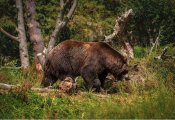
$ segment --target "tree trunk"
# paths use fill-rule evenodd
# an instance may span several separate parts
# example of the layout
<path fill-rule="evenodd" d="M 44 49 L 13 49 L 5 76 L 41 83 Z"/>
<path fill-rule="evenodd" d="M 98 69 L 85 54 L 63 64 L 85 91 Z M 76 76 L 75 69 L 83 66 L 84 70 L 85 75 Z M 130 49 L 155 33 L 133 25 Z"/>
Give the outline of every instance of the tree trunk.
<path fill-rule="evenodd" d="M 128 34 L 127 30 L 128 24 L 131 18 L 134 14 L 132 9 L 131 9 L 127 11 L 122 15 L 116 19 L 116 24 L 115 24 L 113 33 L 107 36 L 105 36 L 105 42 L 109 43 L 113 43 L 113 42 L 115 39 L 120 40 L 121 40 L 120 43 L 123 43 L 123 48 L 122 52 L 124 56 L 125 55 L 131 58 L 133 58 L 134 57 L 133 48 L 129 42 L 128 39 L 129 34 Z"/>
<path fill-rule="evenodd" d="M 45 49 L 43 40 L 41 32 L 39 23 L 35 20 L 36 12 L 36 7 L 35 2 L 37 1 L 33 0 L 29 0 L 25 3 L 27 3 L 26 6 L 27 4 L 28 17 L 27 26 L 28 24 L 29 32 L 30 40 L 33 44 L 34 58 L 35 58 L 36 68 L 38 69 L 40 65 L 39 63 L 41 63 L 41 65 L 43 65 L 45 60 L 45 51 L 44 51 Z"/>
<path fill-rule="evenodd" d="M 125 40 L 124 44 L 123 48 L 124 46 L 124 51 L 123 51 L 126 55 L 127 56 L 130 58 L 134 58 L 134 54 L 132 45 L 128 42 L 127 43 Z"/>
<path fill-rule="evenodd" d="M 16 0 L 16 6 L 18 13 L 18 30 L 17 28 L 18 33 L 19 47 L 20 57 L 21 63 L 21 67 L 25 69 L 28 67 L 29 67 L 29 56 L 28 54 L 27 43 L 25 29 L 24 24 L 23 9 L 22 0 Z"/>
<path fill-rule="evenodd" d="M 39 64 L 40 62 L 43 67 L 46 58 L 47 52 L 48 52 L 55 46 L 56 40 L 58 35 L 62 29 L 68 22 L 72 16 L 72 15 L 74 12 L 77 5 L 77 1 L 79 0 L 65 0 L 67 1 L 60 0 L 60 4 L 61 10 L 59 14 L 58 12 L 58 16 L 57 18 L 55 27 L 54 31 L 53 31 L 48 45 L 48 49 L 45 49 L 43 39 L 41 33 L 41 31 L 39 27 L 40 26 L 38 22 L 35 19 L 36 11 L 36 7 L 35 5 L 36 1 L 34 0 L 28 0 L 27 3 L 28 19 L 28 24 L 30 39 L 32 42 L 34 46 L 34 53 L 38 58 Z"/>
<path fill-rule="evenodd" d="M 78 0 L 67 0 L 64 4 L 64 1 L 62 0 L 60 0 L 60 4 L 61 10 L 57 18 L 57 19 L 56 23 L 55 28 L 51 36 L 51 38 L 49 42 L 48 48 L 48 52 L 53 49 L 54 45 L 55 47 L 56 39 L 58 35 L 62 29 L 62 28 L 66 26 L 73 14 L 77 5 Z M 71 6 L 66 16 L 65 12 L 66 14 L 66 8 L 67 10 L 70 4 Z"/>
<path fill-rule="evenodd" d="M 48 52 L 53 49 L 53 48 L 55 45 L 57 37 L 60 32 L 60 31 L 66 24 L 66 22 L 64 22 L 57 20 L 57 22 L 55 28 L 55 29 L 52 34 L 51 37 L 48 47 Z"/>

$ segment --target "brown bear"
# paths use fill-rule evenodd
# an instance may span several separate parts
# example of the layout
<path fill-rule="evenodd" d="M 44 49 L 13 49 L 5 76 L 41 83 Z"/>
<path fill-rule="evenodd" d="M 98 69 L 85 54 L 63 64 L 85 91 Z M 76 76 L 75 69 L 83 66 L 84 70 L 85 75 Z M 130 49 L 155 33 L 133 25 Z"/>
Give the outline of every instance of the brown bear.
<path fill-rule="evenodd" d="M 107 44 L 103 42 L 83 42 L 72 40 L 67 40 L 63 42 L 62 42 L 50 51 L 47 57 L 47 59 L 45 63 L 44 72 L 44 77 L 41 84 L 45 87 L 54 84 L 58 79 L 63 81 L 66 77 L 70 77 L 74 79 L 78 76 L 82 76 L 85 82 L 88 89 L 94 87 L 95 87 L 97 91 L 101 91 L 99 89 L 104 87 L 105 80 L 108 73 L 111 73 L 116 79 L 121 80 L 124 75 L 128 73 L 128 68 L 126 59 L 118 52 L 113 49 Z"/>

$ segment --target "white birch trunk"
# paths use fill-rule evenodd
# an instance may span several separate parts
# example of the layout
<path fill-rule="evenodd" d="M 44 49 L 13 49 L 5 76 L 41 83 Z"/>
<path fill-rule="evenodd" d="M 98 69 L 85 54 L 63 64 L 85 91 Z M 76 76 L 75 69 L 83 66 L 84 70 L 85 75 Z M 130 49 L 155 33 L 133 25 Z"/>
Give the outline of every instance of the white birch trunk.
<path fill-rule="evenodd" d="M 22 0 L 16 0 L 16 6 L 18 14 L 18 30 L 17 28 L 18 33 L 19 47 L 20 57 L 21 63 L 21 67 L 25 69 L 28 67 L 29 67 L 29 58 L 27 45 L 26 34 L 24 25 L 24 21 L 23 10 Z"/>

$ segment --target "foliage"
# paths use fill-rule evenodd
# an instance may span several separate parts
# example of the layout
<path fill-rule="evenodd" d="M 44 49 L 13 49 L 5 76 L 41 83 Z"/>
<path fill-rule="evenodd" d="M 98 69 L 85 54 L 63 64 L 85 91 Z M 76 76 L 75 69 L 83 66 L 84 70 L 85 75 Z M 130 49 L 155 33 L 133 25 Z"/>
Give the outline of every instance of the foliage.
<path fill-rule="evenodd" d="M 131 1 L 125 0 L 120 1 L 116 0 L 89 0 L 88 2 L 84 0 L 79 1 L 79 2 L 73 17 L 70 21 L 68 25 L 63 29 L 58 38 L 56 42 L 60 42 L 66 39 L 72 38 L 77 39 L 81 41 L 86 41 L 101 40 L 103 35 L 108 35 L 112 33 L 115 22 L 116 17 L 120 15 L 127 9 L 133 8 L 135 15 L 129 24 L 128 31 L 132 31 L 132 34 L 134 38 L 135 43 L 132 44 L 140 45 L 146 47 L 151 45 L 151 42 L 154 42 L 160 30 L 160 37 L 159 35 L 161 45 L 165 45 L 170 43 L 174 43 L 174 37 L 175 33 L 174 31 L 175 27 L 174 23 L 175 19 L 175 1 L 173 0 L 129 0 Z M 36 3 L 37 11 L 36 20 L 40 22 L 42 34 L 44 39 L 44 41 L 48 41 L 53 30 L 55 25 L 55 21 L 59 13 L 60 9 L 59 5 L 59 1 L 55 0 L 45 1 L 36 0 L 37 4 Z M 6 0 L 0 0 L 0 26 L 6 29 L 10 34 L 16 35 L 16 10 L 14 1 Z M 0 32 L 0 41 L 3 46 L 0 52 L 1 56 L 10 56 L 16 59 L 20 58 L 13 55 L 18 53 L 16 44 L 13 43 L 6 37 Z M 26 11 L 24 8 L 24 15 L 26 16 Z M 9 52 L 6 52 L 7 47 L 8 49 L 9 47 Z M 32 53 L 31 48 L 29 53 L 33 54 Z M 14 46 L 10 48 L 9 46 Z M 9 54 L 13 52 L 14 54 Z"/>
<path fill-rule="evenodd" d="M 134 56 L 139 58 L 145 56 L 146 52 L 144 48 L 143 47 L 135 46 L 134 49 Z"/>

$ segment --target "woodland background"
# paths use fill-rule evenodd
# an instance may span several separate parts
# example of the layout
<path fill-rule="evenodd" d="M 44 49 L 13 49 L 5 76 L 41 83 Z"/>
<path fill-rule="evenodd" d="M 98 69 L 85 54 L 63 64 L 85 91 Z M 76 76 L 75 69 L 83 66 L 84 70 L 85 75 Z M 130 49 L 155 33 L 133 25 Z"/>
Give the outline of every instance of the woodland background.
<path fill-rule="evenodd" d="M 28 26 L 29 18 L 32 16 L 28 13 L 26 0 L 22 0 L 23 6 L 24 24 L 29 62 L 25 70 L 20 69 L 21 65 L 20 50 L 19 42 L 14 39 L 19 39 L 18 21 L 18 11 L 16 7 L 16 2 L 21 0 L 0 0 L 0 26 L 1 30 L 0 35 L 0 83 L 14 84 L 20 86 L 16 89 L 8 92 L 0 89 L 0 118 L 102 118 L 100 119 L 109 118 L 175 118 L 175 63 L 175 46 L 175 0 L 78 0 L 75 10 L 67 24 L 59 33 L 55 39 L 57 44 L 67 39 L 75 39 L 81 41 L 100 41 L 104 35 L 110 35 L 113 31 L 116 19 L 126 11 L 132 8 L 134 15 L 127 24 L 127 29 L 129 36 L 128 40 L 132 45 L 134 54 L 134 58 L 128 58 L 130 64 L 138 64 L 138 72 L 132 72 L 132 80 L 128 82 L 124 81 L 118 82 L 107 83 L 106 87 L 107 89 L 105 94 L 103 93 L 96 94 L 91 91 L 87 92 L 83 85 L 83 81 L 81 77 L 78 78 L 78 82 L 79 90 L 85 92 L 79 92 L 75 95 L 61 95 L 58 93 L 44 95 L 33 92 L 28 88 L 35 87 L 39 87 L 42 76 L 42 71 L 36 69 L 36 55 L 33 50 L 34 44 L 31 39 L 31 32 Z M 59 0 L 27 0 L 36 2 L 36 14 L 32 17 L 40 24 L 37 26 L 41 31 L 42 39 L 46 47 L 48 44 L 56 25 L 57 16 L 62 9 L 60 6 L 61 4 Z M 121 50 L 121 43 L 120 38 L 113 41 L 112 47 L 119 51 Z M 157 56 L 161 55 L 166 47 L 166 56 L 157 60 Z M 6 35 L 2 32 L 2 29 L 9 33 L 13 38 Z M 67 16 L 62 20 L 67 22 Z M 65 13 L 70 12 L 66 8 Z M 71 8 L 69 4 L 67 8 Z M 156 47 L 152 48 L 156 43 Z"/>

